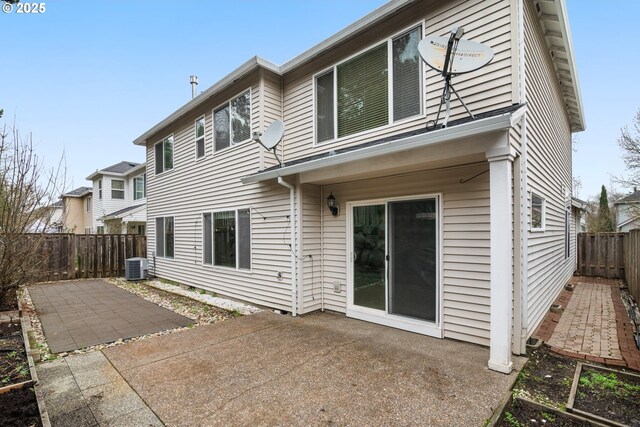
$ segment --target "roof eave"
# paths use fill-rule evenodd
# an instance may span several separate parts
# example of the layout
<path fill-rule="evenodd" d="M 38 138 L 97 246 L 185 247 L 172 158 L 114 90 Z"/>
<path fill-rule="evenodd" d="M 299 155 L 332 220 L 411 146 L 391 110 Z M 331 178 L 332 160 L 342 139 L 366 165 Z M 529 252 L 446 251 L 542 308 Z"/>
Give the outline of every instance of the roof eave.
<path fill-rule="evenodd" d="M 221 90 L 235 81 L 245 76 L 260 67 L 281 75 L 281 67 L 265 59 L 258 56 L 254 56 L 249 60 L 200 94 L 188 102 L 134 140 L 133 144 L 143 146 L 147 144 L 147 139 L 167 126 L 176 120 L 189 113 L 192 109 L 196 108 L 204 103 Z"/>
<path fill-rule="evenodd" d="M 514 113 L 507 113 L 458 125 L 453 127 L 446 128 L 383 143 L 336 155 L 313 160 L 307 162 L 249 175 L 241 178 L 242 184 L 256 183 L 279 177 L 283 177 L 355 161 L 412 149 L 437 143 L 511 128 L 527 107 L 523 106 Z"/>

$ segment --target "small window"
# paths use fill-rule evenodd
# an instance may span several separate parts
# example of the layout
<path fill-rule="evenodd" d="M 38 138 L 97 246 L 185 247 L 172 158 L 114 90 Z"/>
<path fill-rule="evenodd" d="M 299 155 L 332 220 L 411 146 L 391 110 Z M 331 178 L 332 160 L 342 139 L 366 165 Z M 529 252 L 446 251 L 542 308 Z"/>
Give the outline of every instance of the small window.
<path fill-rule="evenodd" d="M 155 173 L 158 174 L 173 169 L 173 135 L 171 135 L 159 142 L 155 146 Z"/>
<path fill-rule="evenodd" d="M 86 212 L 91 212 L 92 204 L 92 196 L 87 196 L 86 199 Z"/>
<path fill-rule="evenodd" d="M 157 257 L 174 258 L 174 217 L 160 217 L 156 219 L 156 253 Z"/>
<path fill-rule="evenodd" d="M 112 199 L 122 199 L 122 201 L 125 197 L 124 185 L 125 185 L 124 181 L 122 180 L 111 179 L 111 195 Z"/>
<path fill-rule="evenodd" d="M 249 140 L 251 136 L 251 109 L 250 90 L 247 90 L 214 111 L 213 115 L 214 137 L 214 145 L 215 151 L 218 151 Z"/>
<path fill-rule="evenodd" d="M 534 193 L 532 193 L 531 202 L 531 230 L 535 230 L 539 231 L 544 229 L 544 222 L 545 218 L 544 207 L 544 198 L 541 197 Z"/>
<path fill-rule="evenodd" d="M 196 152 L 196 158 L 200 158 L 204 157 L 205 153 L 205 138 L 204 134 L 205 130 L 205 117 L 203 116 L 195 121 L 195 130 Z"/>
<path fill-rule="evenodd" d="M 97 226 L 97 231 L 96 229 L 97 234 L 104 234 L 104 226 Z"/>
<path fill-rule="evenodd" d="M 203 264 L 249 270 L 251 267 L 251 236 L 250 209 L 239 209 L 227 211 L 203 214 Z"/>
<path fill-rule="evenodd" d="M 92 228 L 89 227 L 85 228 L 84 232 L 86 233 L 84 234 L 91 234 L 91 229 Z"/>
<path fill-rule="evenodd" d="M 146 235 L 146 225 L 144 224 L 140 224 L 138 225 L 137 226 L 137 234 L 140 235 Z"/>
<path fill-rule="evenodd" d="M 144 175 L 140 175 L 142 176 L 135 177 L 133 181 L 134 183 L 134 200 L 138 200 L 143 198 L 146 197 L 146 189 L 145 180 L 146 176 Z"/>
<path fill-rule="evenodd" d="M 98 182 L 98 192 L 99 198 L 101 201 L 102 197 L 102 179 L 99 179 Z"/>
<path fill-rule="evenodd" d="M 571 236 L 570 221 L 571 217 L 570 210 L 565 210 L 565 259 L 568 259 L 570 256 L 570 242 Z"/>

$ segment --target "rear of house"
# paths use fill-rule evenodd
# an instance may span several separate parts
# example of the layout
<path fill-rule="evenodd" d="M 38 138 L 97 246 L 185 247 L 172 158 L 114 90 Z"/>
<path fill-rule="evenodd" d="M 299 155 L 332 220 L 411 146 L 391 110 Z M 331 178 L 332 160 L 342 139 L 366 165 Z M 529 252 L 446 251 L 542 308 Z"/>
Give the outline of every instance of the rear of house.
<path fill-rule="evenodd" d="M 432 1 L 390 2 L 280 67 L 256 56 L 133 141 L 146 147 L 148 171 L 148 239 L 151 268 L 158 276 L 298 315 L 322 309 L 431 336 L 458 339 L 490 347 L 489 367 L 503 372 L 511 371 L 510 354 L 523 352 L 526 342 L 575 266 L 574 222 L 571 206 L 571 133 L 584 127 L 564 1 Z M 451 120 L 446 128 L 434 126 L 442 91 L 442 76 L 422 63 L 416 46 L 424 36 L 447 36 L 453 26 L 463 26 L 466 38 L 492 47 L 496 57 L 485 68 L 454 78 L 455 87 L 476 117 L 470 120 L 459 102 L 452 102 Z M 252 140 L 255 132 L 262 133 L 276 118 L 284 121 L 287 130 L 274 156 Z"/>

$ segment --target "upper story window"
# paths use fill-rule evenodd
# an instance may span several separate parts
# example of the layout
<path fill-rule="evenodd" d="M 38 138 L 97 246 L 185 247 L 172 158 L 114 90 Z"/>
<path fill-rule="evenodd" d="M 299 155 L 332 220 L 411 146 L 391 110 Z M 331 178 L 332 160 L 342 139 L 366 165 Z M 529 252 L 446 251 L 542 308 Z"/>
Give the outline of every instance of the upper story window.
<path fill-rule="evenodd" d="M 420 114 L 422 110 L 421 65 L 417 47 L 422 36 L 421 25 L 385 41 L 335 66 L 315 79 L 315 98 L 316 141 L 321 142 L 351 135 Z"/>
<path fill-rule="evenodd" d="M 155 144 L 155 173 L 159 174 L 165 171 L 173 169 L 173 135 L 170 135 L 159 142 Z"/>
<path fill-rule="evenodd" d="M 544 198 L 532 192 L 531 199 L 531 231 L 540 231 L 544 230 L 545 212 L 545 202 Z"/>
<path fill-rule="evenodd" d="M 134 185 L 134 200 L 138 200 L 143 198 L 146 197 L 146 183 L 145 185 L 146 178 L 146 174 L 140 176 L 134 177 L 133 181 Z"/>
<path fill-rule="evenodd" d="M 87 196 L 86 199 L 86 212 L 91 212 L 92 202 L 92 196 Z"/>
<path fill-rule="evenodd" d="M 202 116 L 195 121 L 195 131 L 196 153 L 196 159 L 201 158 L 205 156 L 205 139 L 204 135 L 205 129 L 205 116 Z"/>
<path fill-rule="evenodd" d="M 122 201 L 125 197 L 125 185 L 124 180 L 111 179 L 111 198 L 114 199 L 122 199 Z"/>
<path fill-rule="evenodd" d="M 98 194 L 100 201 L 102 198 L 102 179 L 99 179 L 98 182 Z"/>
<path fill-rule="evenodd" d="M 232 145 L 248 141 L 251 136 L 251 103 L 250 88 L 244 92 L 213 111 L 214 145 L 215 151 L 219 151 Z"/>

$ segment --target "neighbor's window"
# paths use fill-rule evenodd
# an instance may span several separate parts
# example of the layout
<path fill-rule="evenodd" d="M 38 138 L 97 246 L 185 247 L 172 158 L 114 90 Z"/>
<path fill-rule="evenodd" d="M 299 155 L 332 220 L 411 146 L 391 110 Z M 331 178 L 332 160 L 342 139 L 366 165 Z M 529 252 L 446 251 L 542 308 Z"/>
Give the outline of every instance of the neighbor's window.
<path fill-rule="evenodd" d="M 97 234 L 104 234 L 104 226 L 97 226 L 97 231 L 96 229 Z"/>
<path fill-rule="evenodd" d="M 155 144 L 155 173 L 159 174 L 165 171 L 173 169 L 173 135 L 170 135 L 159 142 Z"/>
<path fill-rule="evenodd" d="M 570 239 L 571 235 L 570 224 L 571 214 L 569 209 L 565 210 L 565 259 L 568 259 L 570 256 Z"/>
<path fill-rule="evenodd" d="M 156 253 L 158 257 L 173 258 L 174 256 L 174 217 L 160 217 L 156 219 Z"/>
<path fill-rule="evenodd" d="M 123 199 L 125 198 L 124 181 L 122 180 L 111 179 L 111 198 L 114 199 Z"/>
<path fill-rule="evenodd" d="M 251 107 L 250 90 L 248 89 L 237 97 L 233 98 L 220 107 L 214 110 L 213 115 L 214 137 L 214 146 L 216 152 L 232 145 L 244 142 L 250 139 L 251 135 Z"/>
<path fill-rule="evenodd" d="M 544 198 L 541 197 L 534 193 L 532 193 L 531 200 L 531 230 L 540 230 L 544 229 Z"/>
<path fill-rule="evenodd" d="M 146 190 L 145 181 L 146 175 L 142 175 L 137 177 L 136 178 L 135 176 L 133 181 L 134 185 L 134 200 L 138 200 L 143 198 L 146 197 Z"/>
<path fill-rule="evenodd" d="M 99 198 L 101 201 L 102 197 L 102 179 L 99 179 L 98 182 L 98 192 Z"/>
<path fill-rule="evenodd" d="M 196 152 L 196 158 L 200 158 L 204 157 L 205 153 L 205 139 L 204 135 L 205 123 L 205 116 L 203 116 L 195 121 L 195 130 Z"/>
<path fill-rule="evenodd" d="M 239 209 L 227 211 L 203 214 L 203 263 L 240 269 L 251 269 L 251 236 L 250 213 L 249 209 Z"/>
<path fill-rule="evenodd" d="M 315 81 L 316 103 L 316 140 L 321 142 L 350 135 L 385 125 L 391 122 L 420 114 L 422 110 L 421 103 L 421 64 L 417 48 L 418 43 L 421 38 L 421 26 L 417 27 L 388 40 L 352 58 L 337 65 L 330 70 L 316 77 Z M 389 90 L 389 72 L 391 76 L 392 91 Z"/>
<path fill-rule="evenodd" d="M 86 212 L 91 212 L 92 202 L 92 196 L 87 196 L 86 199 Z"/>

